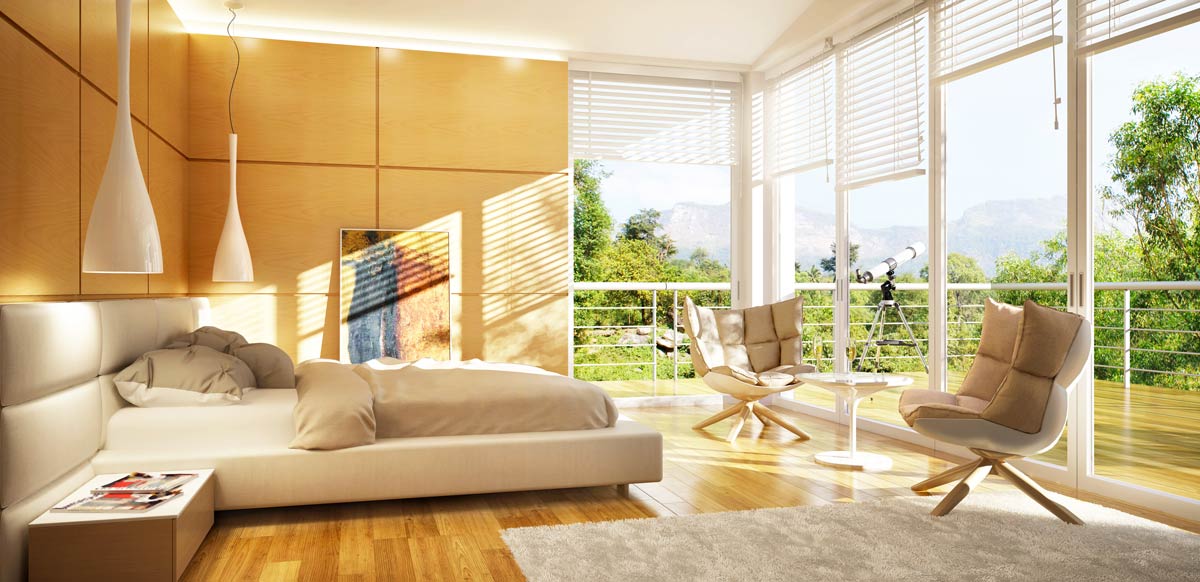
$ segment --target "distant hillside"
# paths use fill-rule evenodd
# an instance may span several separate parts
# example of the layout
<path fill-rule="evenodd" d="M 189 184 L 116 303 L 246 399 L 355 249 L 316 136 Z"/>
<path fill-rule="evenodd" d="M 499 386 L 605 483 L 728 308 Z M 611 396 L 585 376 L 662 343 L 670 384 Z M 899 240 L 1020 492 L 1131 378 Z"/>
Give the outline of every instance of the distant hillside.
<path fill-rule="evenodd" d="M 968 208 L 960 217 L 951 220 L 948 226 L 948 241 L 951 251 L 974 257 L 989 276 L 994 275 L 996 258 L 1011 251 L 1024 256 L 1039 248 L 1040 244 L 1065 228 L 1065 208 L 1062 200 L 1044 198 L 988 202 Z M 677 243 L 680 257 L 687 257 L 695 248 L 705 248 L 716 258 L 728 264 L 730 253 L 729 205 L 706 205 L 681 203 L 662 213 L 665 230 Z M 851 222 L 851 241 L 860 245 L 860 266 L 868 267 L 915 241 L 927 242 L 928 233 L 920 227 L 860 228 Z M 818 264 L 819 260 L 830 255 L 829 246 L 834 240 L 834 217 L 830 214 L 796 208 L 796 261 L 805 266 Z M 927 261 L 919 259 L 900 271 L 916 273 Z"/>

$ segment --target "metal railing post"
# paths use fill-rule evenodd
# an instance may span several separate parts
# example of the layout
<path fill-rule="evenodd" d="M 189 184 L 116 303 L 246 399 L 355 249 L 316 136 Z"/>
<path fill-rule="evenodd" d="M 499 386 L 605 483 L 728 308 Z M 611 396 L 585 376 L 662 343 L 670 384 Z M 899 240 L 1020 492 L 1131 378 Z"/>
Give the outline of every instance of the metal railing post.
<path fill-rule="evenodd" d="M 657 390 L 658 352 L 657 345 L 657 288 L 652 291 L 651 321 L 649 341 L 652 353 L 652 390 L 654 395 L 658 397 Z"/>
<path fill-rule="evenodd" d="M 1123 378 L 1124 388 L 1128 394 L 1130 388 L 1131 380 L 1131 290 L 1126 288 L 1123 292 Z"/>
<path fill-rule="evenodd" d="M 679 342 L 678 315 L 679 311 L 678 298 L 678 289 L 672 290 L 672 344 L 674 347 L 672 352 L 673 362 L 673 378 L 672 395 L 678 395 L 678 372 L 680 341 Z"/>

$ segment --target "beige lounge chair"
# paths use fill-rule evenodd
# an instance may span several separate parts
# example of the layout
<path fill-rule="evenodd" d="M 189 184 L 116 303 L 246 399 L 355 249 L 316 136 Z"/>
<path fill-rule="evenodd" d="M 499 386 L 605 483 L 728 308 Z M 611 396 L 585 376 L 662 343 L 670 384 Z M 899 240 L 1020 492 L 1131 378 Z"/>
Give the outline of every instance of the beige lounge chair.
<path fill-rule="evenodd" d="M 745 309 L 715 310 L 696 306 L 690 298 L 686 298 L 684 326 L 692 341 L 689 351 L 697 374 L 713 389 L 737 399 L 738 403 L 693 426 L 696 431 L 730 417 L 736 417 L 727 438 L 731 443 L 735 440 L 749 416 L 753 414 L 766 426 L 772 422 L 804 439 L 811 436 L 757 401 L 767 396 L 795 388 L 801 384 L 796 378 L 797 374 L 815 371 L 815 366 L 801 364 L 803 304 L 800 297 L 773 304 Z"/>
<path fill-rule="evenodd" d="M 1007 461 L 1036 455 L 1051 449 L 1059 440 L 1067 419 L 1068 398 L 1092 352 L 1092 327 L 1084 318 L 1026 301 L 1023 308 L 987 300 L 979 350 L 957 394 L 913 388 L 902 393 L 898 411 L 915 431 L 939 441 L 966 447 L 979 457 L 912 486 L 912 490 L 919 492 L 960 480 L 931 513 L 935 516 L 945 516 L 991 473 L 1004 477 L 1060 519 L 1073 524 L 1084 523 L 1063 506 L 1051 500 L 1042 488 Z"/>

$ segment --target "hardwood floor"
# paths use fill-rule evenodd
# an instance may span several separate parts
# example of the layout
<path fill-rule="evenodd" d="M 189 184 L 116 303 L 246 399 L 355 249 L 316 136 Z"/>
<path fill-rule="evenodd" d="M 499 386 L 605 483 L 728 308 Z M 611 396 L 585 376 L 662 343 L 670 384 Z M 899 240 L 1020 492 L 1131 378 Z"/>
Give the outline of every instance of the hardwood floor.
<path fill-rule="evenodd" d="M 182 579 L 189 581 L 267 580 L 374 581 L 397 580 L 523 580 L 499 533 L 507 528 L 789 506 L 818 505 L 914 495 L 908 487 L 957 463 L 933 457 L 924 449 L 862 431 L 858 440 L 862 450 L 891 455 L 895 468 L 883 473 L 845 472 L 814 464 L 812 453 L 846 446 L 844 428 L 815 418 L 781 412 L 814 437 L 803 442 L 776 426 L 764 428 L 757 421 L 749 423 L 734 446 L 724 442 L 721 429 L 708 433 L 690 430 L 691 425 L 716 411 L 715 407 L 635 408 L 623 412 L 665 434 L 664 481 L 630 487 L 628 498 L 618 494 L 616 487 L 606 487 L 220 512 L 213 528 Z M 1012 490 L 1003 480 L 993 476 L 981 490 Z M 1171 523 L 1199 532 L 1200 524 Z M 1164 516 L 1136 512 L 1156 520 L 1171 521 Z"/>

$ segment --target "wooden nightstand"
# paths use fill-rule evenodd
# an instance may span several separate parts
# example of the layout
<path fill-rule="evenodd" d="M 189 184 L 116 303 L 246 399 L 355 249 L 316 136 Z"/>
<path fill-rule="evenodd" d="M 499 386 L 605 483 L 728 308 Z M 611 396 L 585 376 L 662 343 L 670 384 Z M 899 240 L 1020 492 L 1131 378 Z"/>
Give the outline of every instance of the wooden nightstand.
<path fill-rule="evenodd" d="M 125 514 L 95 513 L 45 512 L 29 525 L 29 578 L 31 582 L 53 581 L 102 580 L 174 582 L 178 580 L 213 524 L 214 487 L 212 470 L 180 470 L 175 472 L 197 473 L 198 477 L 185 484 L 181 496 L 146 512 Z M 92 489 L 123 476 L 119 474 L 98 475 L 65 499 L 75 500 L 86 497 Z"/>

